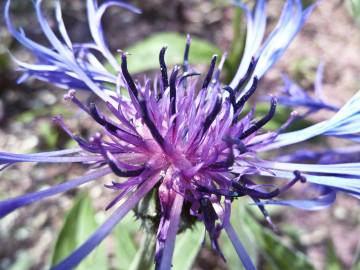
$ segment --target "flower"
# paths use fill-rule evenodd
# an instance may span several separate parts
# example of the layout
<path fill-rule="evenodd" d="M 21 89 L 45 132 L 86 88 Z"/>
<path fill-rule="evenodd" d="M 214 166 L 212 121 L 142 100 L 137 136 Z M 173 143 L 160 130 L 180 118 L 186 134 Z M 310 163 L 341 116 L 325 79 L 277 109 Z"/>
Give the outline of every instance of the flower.
<path fill-rule="evenodd" d="M 314 89 L 315 97 L 311 96 L 295 82 L 288 77 L 287 75 L 283 75 L 284 86 L 283 93 L 284 94 L 277 98 L 279 103 L 285 106 L 292 107 L 304 107 L 308 110 L 300 117 L 305 117 L 313 113 L 323 109 L 335 112 L 339 110 L 339 108 L 325 101 L 322 89 L 322 81 L 324 69 L 324 65 L 320 64 L 318 67 L 314 84 Z"/>
<path fill-rule="evenodd" d="M 216 67 L 217 55 L 212 58 L 204 78 L 200 79 L 188 62 L 191 38 L 187 38 L 183 68 L 176 66 L 169 73 L 165 61 L 166 47 L 162 48 L 159 55 L 160 74 L 158 82 L 147 79 L 142 83 L 134 80 L 127 67 L 127 54 L 121 51 L 121 64 L 109 51 L 101 27 L 101 18 L 107 8 L 116 5 L 138 13 L 138 9 L 119 1 L 107 1 L 98 6 L 95 0 L 87 0 L 89 22 L 93 43 L 72 44 L 62 21 L 60 2 L 56 7 L 56 17 L 61 38 L 57 37 L 49 26 L 41 11 L 41 1 L 35 1 L 35 8 L 41 28 L 52 46 L 50 49 L 27 38 L 23 31 L 18 31 L 9 18 L 10 0 L 5 7 L 5 17 L 8 28 L 14 37 L 37 57 L 37 64 L 30 64 L 14 59 L 24 72 L 21 80 L 31 76 L 70 90 L 64 98 L 76 105 L 97 123 L 101 131 L 87 140 L 74 134 L 59 116 L 53 119 L 78 144 L 78 148 L 26 155 L 0 152 L 0 163 L 3 168 L 18 162 L 68 163 L 76 162 L 87 164 L 91 172 L 87 174 L 44 190 L 5 200 L 0 202 L 0 218 L 18 208 L 53 195 L 69 190 L 108 174 L 116 175 L 120 179 L 107 185 L 116 195 L 106 208 L 116 208 L 108 220 L 82 245 L 52 269 L 72 269 L 93 250 L 140 200 L 155 189 L 161 209 L 158 225 L 155 262 L 158 270 L 170 269 L 176 236 L 182 216 L 191 216 L 204 223 L 214 249 L 222 256 L 221 250 L 217 240 L 223 230 L 227 233 L 246 269 L 256 269 L 229 221 L 232 200 L 239 197 L 249 196 L 271 225 L 271 220 L 265 208 L 267 204 L 287 205 L 308 210 L 320 209 L 330 205 L 335 201 L 336 191 L 342 191 L 358 197 L 360 190 L 360 163 L 328 164 L 303 164 L 260 159 L 259 153 L 298 143 L 318 135 L 335 136 L 358 141 L 360 106 L 360 92 L 356 95 L 330 119 L 299 131 L 284 132 L 287 125 L 293 120 L 294 115 L 276 132 L 265 132 L 261 129 L 276 113 L 277 98 L 271 97 L 268 113 L 258 120 L 254 120 L 254 109 L 245 114 L 244 106 L 257 89 L 258 81 L 279 58 L 304 23 L 314 6 L 303 10 L 300 0 L 286 0 L 279 23 L 262 44 L 266 22 L 264 1 L 258 1 L 252 13 L 244 4 L 238 3 L 245 11 L 248 21 L 248 31 L 243 59 L 235 76 L 229 86 L 222 85 L 218 77 L 226 57 Z M 319 197 L 299 200 L 278 200 L 274 199 L 295 185 L 308 183 L 319 188 Z M 82 89 L 94 92 L 107 106 L 106 112 L 100 111 L 94 102 L 87 106 L 78 98 L 74 89 Z M 256 184 L 257 176 L 287 179 L 287 183 L 279 187 L 272 184 Z M 116 74 L 109 73 L 97 56 L 98 52 L 116 70 Z M 119 94 L 121 88 L 127 89 L 128 96 Z"/>

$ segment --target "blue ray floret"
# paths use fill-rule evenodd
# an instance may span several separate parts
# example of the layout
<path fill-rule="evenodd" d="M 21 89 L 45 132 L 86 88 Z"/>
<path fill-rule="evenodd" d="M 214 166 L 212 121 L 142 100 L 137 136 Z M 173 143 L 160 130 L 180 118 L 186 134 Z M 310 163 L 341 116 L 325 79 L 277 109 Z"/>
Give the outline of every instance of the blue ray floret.
<path fill-rule="evenodd" d="M 82 245 L 52 269 L 72 269 L 93 250 L 140 200 L 155 189 L 160 208 L 155 259 L 156 268 L 160 270 L 170 270 L 175 241 L 182 215 L 190 215 L 203 222 L 211 240 L 212 247 L 222 256 L 218 239 L 221 232 L 226 232 L 246 269 L 256 269 L 230 223 L 231 203 L 235 198 L 248 196 L 264 215 L 267 221 L 272 224 L 265 207 L 269 204 L 283 205 L 309 210 L 319 210 L 335 202 L 337 190 L 358 197 L 360 194 L 360 162 L 336 163 L 329 158 L 326 164 L 301 164 L 289 159 L 281 160 L 264 160 L 259 157 L 260 153 L 300 143 L 316 136 L 335 136 L 358 142 L 360 127 L 360 93 L 357 94 L 328 120 L 298 131 L 283 133 L 284 127 L 274 132 L 266 132 L 262 129 L 276 114 L 277 99 L 272 97 L 269 103 L 269 111 L 259 119 L 254 119 L 254 109 L 245 114 L 244 106 L 258 88 L 258 82 L 270 67 L 274 65 L 303 25 L 314 6 L 303 9 L 300 0 L 286 0 L 278 25 L 262 43 L 266 25 L 266 1 L 258 0 L 252 12 L 245 4 L 237 3 L 245 10 L 248 26 L 244 56 L 230 85 L 222 85 L 218 78 L 225 56 L 217 67 L 217 55 L 209 60 L 209 68 L 202 78 L 189 66 L 188 59 L 191 41 L 190 35 L 186 42 L 183 67 L 176 66 L 170 71 L 165 63 L 166 46 L 159 51 L 160 74 L 155 84 L 146 78 L 144 83 L 135 80 L 128 70 L 126 53 L 122 52 L 120 64 L 107 47 L 101 25 L 101 19 L 108 6 L 118 6 L 139 14 L 138 9 L 121 1 L 106 1 L 99 6 L 95 0 L 86 0 L 92 41 L 79 44 L 72 43 L 62 19 L 60 3 L 57 2 L 55 15 L 60 36 L 56 35 L 50 27 L 41 11 L 41 1 L 34 1 L 39 24 L 51 47 L 46 47 L 28 38 L 23 30 L 15 27 L 10 18 L 10 0 L 5 7 L 6 23 L 11 34 L 36 56 L 36 63 L 31 64 L 15 59 L 23 75 L 22 79 L 31 76 L 69 90 L 64 98 L 82 110 L 97 124 L 100 132 L 87 139 L 74 134 L 59 115 L 53 119 L 79 146 L 74 149 L 26 155 L 0 152 L 0 170 L 19 162 L 64 163 L 75 162 L 85 164 L 91 169 L 87 174 L 44 190 L 0 201 L 0 218 L 5 216 L 18 208 L 79 186 L 109 174 L 118 176 L 117 180 L 104 186 L 114 191 L 115 196 L 105 209 L 116 209 L 107 221 Z M 292 200 L 277 199 L 295 185 L 314 187 L 318 190 L 318 197 Z M 87 90 L 97 95 L 106 106 L 101 107 L 94 103 L 87 105 L 77 98 L 76 90 Z M 259 177 L 268 179 L 277 178 L 289 180 L 282 185 L 257 184 Z M 110 73 L 104 66 L 104 61 L 111 64 L 116 73 Z M 129 95 L 120 95 L 120 88 L 126 89 Z"/>

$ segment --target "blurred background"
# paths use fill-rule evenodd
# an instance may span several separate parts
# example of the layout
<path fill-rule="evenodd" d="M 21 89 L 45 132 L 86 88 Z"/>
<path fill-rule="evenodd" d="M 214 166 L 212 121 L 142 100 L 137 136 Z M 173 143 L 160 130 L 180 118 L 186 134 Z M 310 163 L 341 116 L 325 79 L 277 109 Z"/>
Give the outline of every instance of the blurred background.
<path fill-rule="evenodd" d="M 140 78 L 151 70 L 157 69 L 157 53 L 163 45 L 168 45 L 168 64 L 181 63 L 186 33 L 190 33 L 194 40 L 190 58 L 200 71 L 207 65 L 213 53 L 228 52 L 230 56 L 224 70 L 223 81 L 227 82 L 236 70 L 236 64 L 240 61 L 245 31 L 245 23 L 241 12 L 228 5 L 228 1 L 175 0 L 131 1 L 144 12 L 140 16 L 117 8 L 110 9 L 104 17 L 103 24 L 110 47 L 114 51 L 122 49 L 132 54 L 129 58 L 130 69 Z M 249 206 L 247 200 L 238 200 L 234 209 L 233 221 L 251 255 L 261 269 L 360 269 L 360 209 L 358 201 L 340 194 L 335 204 L 330 208 L 317 212 L 308 212 L 287 208 L 269 208 L 274 221 L 280 230 L 274 234 L 254 208 Z M 327 101 L 338 106 L 344 104 L 360 87 L 360 0 L 327 0 L 320 3 L 308 20 L 304 28 L 277 65 L 263 78 L 258 91 L 265 93 L 278 93 L 283 86 L 281 75 L 284 71 L 303 88 L 312 91 L 317 67 L 321 62 L 325 66 L 323 88 Z M 13 213 L 0 221 L 0 269 L 20 270 L 31 269 L 47 269 L 51 263 L 59 260 L 84 241 L 109 214 L 102 211 L 114 194 L 102 187 L 105 180 L 29 206 Z M 96 130 L 90 120 L 73 106 L 63 100 L 64 91 L 54 88 L 47 84 L 31 79 L 22 84 L 15 83 L 19 75 L 9 56 L 9 51 L 17 58 L 31 62 L 34 58 L 10 36 L 6 29 L 3 17 L 4 0 L 0 0 L 0 151 L 29 153 L 59 149 L 75 145 L 63 132 L 51 123 L 51 116 L 62 114 L 67 124 L 86 138 Z M 96 253 L 96 262 L 85 261 L 78 269 L 142 269 L 133 261 L 142 254 L 140 223 L 130 214 L 100 246 Z M 82 174 L 85 170 L 83 166 L 18 164 L 0 172 L 0 200 L 44 188 Z M 224 263 L 209 247 L 208 243 L 198 250 L 203 238 L 203 228 L 196 226 L 193 231 L 182 234 L 176 249 L 174 269 L 241 269 L 241 264 L 233 251 L 228 239 L 221 238 L 223 250 L 228 262 Z M 72 41 L 88 41 L 90 37 L 84 0 L 62 0 L 63 16 Z M 12 6 L 12 18 L 15 24 L 24 28 L 28 36 L 37 41 L 46 42 L 37 23 L 31 1 L 14 0 Z M 269 31 L 274 26 L 279 16 L 284 1 L 269 1 L 268 13 Z M 44 0 L 43 7 L 51 25 L 55 24 L 53 17 L 54 1 Z M 330 114 L 326 112 L 317 114 L 309 122 L 328 118 Z M 284 111 L 275 125 L 287 118 L 288 111 Z M 304 1 L 305 6 L 312 1 Z"/>

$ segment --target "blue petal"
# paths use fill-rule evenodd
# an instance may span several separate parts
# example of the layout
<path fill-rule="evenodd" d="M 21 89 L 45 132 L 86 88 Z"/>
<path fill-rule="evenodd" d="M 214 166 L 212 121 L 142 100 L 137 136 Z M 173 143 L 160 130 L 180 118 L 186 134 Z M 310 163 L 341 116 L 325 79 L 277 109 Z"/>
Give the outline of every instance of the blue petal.
<path fill-rule="evenodd" d="M 20 162 L 31 162 L 52 163 L 64 163 L 85 162 L 98 161 L 104 159 L 100 156 L 71 156 L 67 156 L 67 155 L 79 152 L 79 149 L 69 149 L 67 150 L 55 151 L 51 152 L 47 152 L 32 154 L 19 154 L 4 152 L 0 152 L 0 164 L 8 164 Z"/>
<path fill-rule="evenodd" d="M 260 205 L 277 205 L 294 207 L 300 209 L 310 211 L 314 211 L 323 209 L 328 207 L 334 203 L 336 199 L 336 193 L 335 191 L 331 189 L 326 189 L 328 190 L 316 198 L 303 200 L 273 200 L 263 201 L 255 204 Z"/>
<path fill-rule="evenodd" d="M 66 182 L 41 191 L 31 193 L 2 201 L 0 201 L 0 219 L 15 210 L 19 208 L 40 200 L 50 196 L 52 196 L 60 193 L 65 192 L 78 186 L 86 183 L 108 174 L 112 171 L 108 168 L 102 169 L 86 175 Z"/>
<path fill-rule="evenodd" d="M 256 270 L 256 268 L 246 250 L 237 236 L 236 232 L 235 231 L 230 223 L 226 223 L 228 224 L 224 224 L 224 228 L 234 247 L 239 257 L 242 262 L 245 269 L 248 270 Z"/>
<path fill-rule="evenodd" d="M 248 22 L 246 43 L 243 57 L 235 76 L 230 84 L 231 88 L 235 88 L 240 79 L 244 76 L 246 67 L 248 67 L 252 57 L 258 58 L 258 63 L 253 74 L 253 76 L 260 78 L 276 63 L 283 54 L 301 28 L 312 11 L 315 5 L 312 5 L 303 11 L 302 5 L 300 0 L 288 0 L 283 9 L 278 23 L 265 41 L 262 47 L 259 50 L 260 43 L 263 38 L 266 18 L 264 9 L 265 9 L 264 1 L 258 1 L 255 10 L 255 16 L 252 16 L 244 4 L 241 5 L 245 11 L 247 15 Z"/>
<path fill-rule="evenodd" d="M 275 141 L 259 149 L 259 151 L 264 151 L 273 149 L 277 149 L 281 147 L 305 141 L 319 135 L 332 136 L 336 136 L 344 138 L 348 138 L 356 141 L 360 141 L 360 137 L 356 134 L 360 133 L 360 90 L 333 116 L 333 117 L 326 121 L 321 122 L 304 129 L 292 132 L 284 133 L 279 135 L 275 140 Z"/>

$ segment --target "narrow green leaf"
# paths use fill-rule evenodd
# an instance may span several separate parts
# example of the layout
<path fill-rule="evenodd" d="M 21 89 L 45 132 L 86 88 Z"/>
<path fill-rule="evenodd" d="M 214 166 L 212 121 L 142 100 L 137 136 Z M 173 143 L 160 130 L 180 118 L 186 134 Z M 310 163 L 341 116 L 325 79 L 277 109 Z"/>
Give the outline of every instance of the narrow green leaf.
<path fill-rule="evenodd" d="M 142 241 L 140 245 L 140 249 L 137 252 L 129 268 L 127 269 L 132 270 L 150 270 L 154 269 L 154 256 L 155 252 L 156 236 L 155 234 L 149 234 L 151 233 L 145 234 L 144 232 Z"/>
<path fill-rule="evenodd" d="M 333 242 L 331 240 L 327 241 L 326 264 L 326 265 L 325 269 L 330 270 L 340 270 L 344 269 L 340 260 L 337 256 Z"/>
<path fill-rule="evenodd" d="M 201 243 L 203 240 L 204 234 L 204 230 L 201 229 L 202 227 L 200 223 L 197 223 L 193 228 L 189 229 L 182 233 L 177 236 L 173 259 L 173 270 L 186 270 L 190 269 L 195 260 L 198 253 L 201 247 Z"/>
<path fill-rule="evenodd" d="M 230 53 L 229 51 L 229 56 L 226 61 L 224 66 L 224 70 L 226 74 L 226 81 L 230 82 L 236 73 L 238 67 L 244 52 L 246 36 L 246 25 L 247 24 L 243 23 L 244 14 L 241 8 L 234 9 L 234 13 L 232 21 L 233 31 L 233 38 L 231 42 Z"/>
<path fill-rule="evenodd" d="M 305 269 L 310 270 L 315 270 L 314 266 L 309 262 L 305 254 L 288 246 L 275 234 L 267 228 L 261 225 L 253 218 L 249 214 L 248 210 L 246 210 L 244 216 L 243 214 L 244 221 L 252 232 L 256 239 L 258 247 L 266 262 L 264 269 L 275 270 L 289 269 L 296 270 L 301 270 Z"/>
<path fill-rule="evenodd" d="M 359 270 L 360 268 L 360 242 L 357 247 L 355 258 L 351 268 L 351 270 Z"/>
<path fill-rule="evenodd" d="M 128 270 L 132 262 L 135 257 L 137 250 L 135 239 L 135 232 L 139 230 L 140 225 L 136 221 L 134 216 L 132 212 L 131 212 L 123 219 L 119 225 L 115 228 L 114 233 L 117 245 L 116 252 L 116 264 L 118 270 Z"/>
<path fill-rule="evenodd" d="M 186 37 L 185 35 L 173 32 L 159 32 L 161 33 L 156 33 L 126 49 L 125 51 L 131 53 L 128 60 L 129 70 L 132 73 L 140 73 L 148 70 L 159 69 L 159 55 L 160 49 L 164 46 L 168 46 L 165 58 L 167 65 L 182 64 L 183 60 L 184 50 L 186 42 Z M 207 64 L 210 62 L 212 55 L 221 53 L 217 47 L 209 42 L 199 38 L 192 36 L 192 39 L 189 57 L 190 64 Z"/>
<path fill-rule="evenodd" d="M 88 239 L 88 237 L 99 227 L 95 219 L 95 213 L 92 207 L 90 197 L 84 193 L 77 200 L 65 219 L 63 226 L 58 236 L 52 258 L 52 266 L 58 263 Z M 105 249 L 100 245 L 84 260 L 78 265 L 77 270 L 104 270 L 108 269 Z"/>

